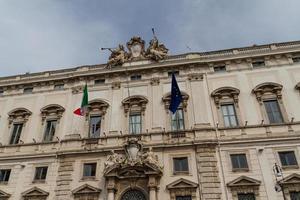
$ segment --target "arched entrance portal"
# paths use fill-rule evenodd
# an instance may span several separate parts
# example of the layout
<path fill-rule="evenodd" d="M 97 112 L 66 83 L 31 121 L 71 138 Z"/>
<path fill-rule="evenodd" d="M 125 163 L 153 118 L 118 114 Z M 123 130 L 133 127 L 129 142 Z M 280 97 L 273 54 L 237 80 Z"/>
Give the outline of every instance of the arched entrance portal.
<path fill-rule="evenodd" d="M 123 195 L 121 199 L 122 200 L 146 200 L 146 198 L 144 194 L 139 190 L 135 189 L 131 189 L 127 191 L 126 191 Z"/>

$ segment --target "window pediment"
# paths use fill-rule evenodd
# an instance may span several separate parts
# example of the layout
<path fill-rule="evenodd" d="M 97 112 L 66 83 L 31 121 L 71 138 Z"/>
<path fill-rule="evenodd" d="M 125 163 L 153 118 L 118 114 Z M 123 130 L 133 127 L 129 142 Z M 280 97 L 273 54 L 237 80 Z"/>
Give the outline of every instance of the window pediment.
<path fill-rule="evenodd" d="M 73 190 L 72 192 L 74 196 L 78 196 L 82 195 L 91 194 L 99 195 L 101 191 L 101 189 L 97 188 L 87 184 L 85 184 Z"/>
<path fill-rule="evenodd" d="M 300 184 L 300 175 L 295 173 L 292 174 L 286 177 L 282 180 L 281 179 L 280 184 Z"/>
<path fill-rule="evenodd" d="M 88 113 L 99 113 L 101 115 L 105 115 L 107 110 L 109 106 L 109 104 L 103 100 L 99 99 L 96 99 L 89 101 L 88 108 Z"/>
<path fill-rule="evenodd" d="M 166 186 L 168 190 L 175 189 L 173 190 L 179 189 L 186 188 L 184 189 L 189 188 L 197 188 L 198 186 L 198 184 L 193 182 L 186 179 L 180 178 L 182 179 L 179 179 L 171 183 Z"/>
<path fill-rule="evenodd" d="M 211 95 L 214 99 L 215 104 L 218 105 L 219 105 L 221 101 L 228 101 L 226 100 L 233 101 L 234 103 L 238 103 L 238 96 L 240 92 L 240 90 L 236 88 L 232 87 L 222 87 L 215 90 L 211 93 Z"/>
<path fill-rule="evenodd" d="M 34 197 L 38 197 L 43 198 L 44 196 L 44 198 L 48 196 L 49 194 L 49 193 L 37 187 L 34 187 L 22 193 L 22 195 L 25 199 Z"/>
<path fill-rule="evenodd" d="M 41 109 L 42 121 L 44 122 L 47 117 L 53 117 L 59 119 L 61 118 L 63 113 L 64 113 L 65 109 L 61 106 L 57 104 L 51 104 L 46 106 Z"/>
<path fill-rule="evenodd" d="M 4 199 L 4 200 L 9 198 L 11 195 L 1 190 L 0 191 L 0 199 Z"/>
<path fill-rule="evenodd" d="M 245 176 L 242 176 L 235 179 L 227 184 L 228 187 L 235 187 L 248 186 L 246 187 L 253 186 L 259 186 L 261 183 L 261 181 Z"/>
<path fill-rule="evenodd" d="M 265 83 L 263 83 L 256 86 L 252 91 L 255 94 L 258 101 L 262 101 L 262 96 L 272 95 L 279 99 L 283 98 L 282 97 L 281 91 L 282 91 L 283 86 L 277 83 L 267 82 Z"/>
<path fill-rule="evenodd" d="M 165 94 L 162 99 L 162 100 L 165 105 L 165 108 L 168 112 L 170 104 L 171 100 L 171 94 L 170 92 L 166 94 Z M 182 101 L 181 105 L 184 111 L 186 112 L 187 104 L 189 97 L 190 96 L 186 93 L 182 91 L 181 92 L 182 97 Z"/>
<path fill-rule="evenodd" d="M 130 96 L 125 99 L 122 102 L 122 106 L 123 104 L 125 114 L 127 115 L 128 111 L 133 108 L 134 110 L 139 111 L 140 111 L 143 115 L 146 109 L 146 106 L 148 102 L 148 99 L 146 97 L 139 95 L 133 95 L 135 96 Z"/>
<path fill-rule="evenodd" d="M 8 113 L 9 126 L 13 121 L 19 121 L 26 122 L 31 114 L 32 114 L 32 112 L 25 108 L 17 108 L 13 110 Z"/>

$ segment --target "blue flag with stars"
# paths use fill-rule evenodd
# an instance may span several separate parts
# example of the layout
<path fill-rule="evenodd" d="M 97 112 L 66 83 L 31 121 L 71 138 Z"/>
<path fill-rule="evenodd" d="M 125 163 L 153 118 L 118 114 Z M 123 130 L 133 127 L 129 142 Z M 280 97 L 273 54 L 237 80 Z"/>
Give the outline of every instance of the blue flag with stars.
<path fill-rule="evenodd" d="M 171 93 L 171 100 L 170 104 L 169 109 L 173 114 L 177 111 L 178 107 L 182 101 L 182 96 L 179 88 L 175 77 L 174 72 L 172 72 L 172 76 Z"/>

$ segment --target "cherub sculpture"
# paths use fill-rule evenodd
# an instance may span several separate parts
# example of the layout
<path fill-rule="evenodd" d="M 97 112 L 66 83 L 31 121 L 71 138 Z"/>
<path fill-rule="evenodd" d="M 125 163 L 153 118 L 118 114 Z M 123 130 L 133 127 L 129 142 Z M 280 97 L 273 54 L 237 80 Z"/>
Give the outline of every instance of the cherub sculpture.
<path fill-rule="evenodd" d="M 155 37 L 149 42 L 149 46 L 146 53 L 147 57 L 151 59 L 156 61 L 161 60 L 165 58 L 166 58 L 168 51 L 164 44 L 160 44 L 157 38 Z"/>
<path fill-rule="evenodd" d="M 126 62 L 128 58 L 128 54 L 125 50 L 123 45 L 119 44 L 119 46 L 115 49 L 110 49 L 109 47 L 109 49 L 111 52 L 111 54 L 108 61 L 107 65 L 111 68 L 113 66 L 121 65 L 125 62 Z"/>

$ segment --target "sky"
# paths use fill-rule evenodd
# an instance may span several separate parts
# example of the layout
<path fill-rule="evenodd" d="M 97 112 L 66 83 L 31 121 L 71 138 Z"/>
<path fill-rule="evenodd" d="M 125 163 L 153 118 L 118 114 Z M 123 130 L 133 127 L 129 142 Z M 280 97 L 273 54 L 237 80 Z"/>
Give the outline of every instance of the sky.
<path fill-rule="evenodd" d="M 271 43 L 300 40 L 300 0 L 150 0 L 34 0 L 0 0 L 0 77 L 21 74 L 60 69 L 88 65 L 106 63 L 109 55 L 108 51 L 100 51 L 100 47 L 115 47 L 119 44 L 125 44 L 133 36 L 137 35 L 146 41 L 147 45 L 152 36 L 151 27 L 155 28 L 156 34 L 159 40 L 167 46 L 170 55 L 192 52 L 200 52 Z"/>

